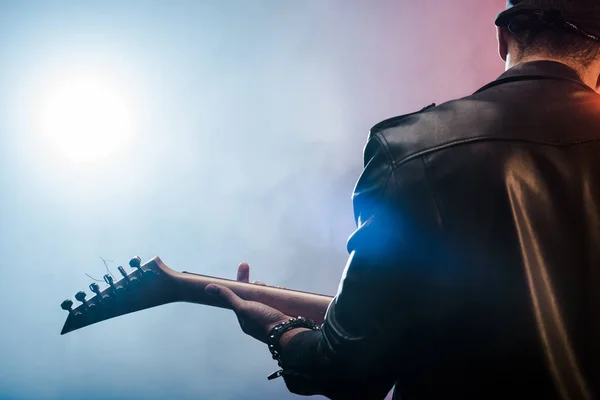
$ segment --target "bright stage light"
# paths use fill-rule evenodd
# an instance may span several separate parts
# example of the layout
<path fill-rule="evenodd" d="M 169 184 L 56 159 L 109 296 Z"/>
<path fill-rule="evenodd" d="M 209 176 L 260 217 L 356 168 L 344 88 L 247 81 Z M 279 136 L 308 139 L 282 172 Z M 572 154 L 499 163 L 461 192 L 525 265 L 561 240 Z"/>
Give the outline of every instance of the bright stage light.
<path fill-rule="evenodd" d="M 91 75 L 87 76 L 70 77 L 49 88 L 43 96 L 41 107 L 41 113 L 38 120 L 40 130 L 54 148 L 68 158 L 77 162 L 89 162 L 98 160 L 119 151 L 130 141 L 133 131 L 132 109 L 118 87 L 112 86 L 104 80 Z"/>

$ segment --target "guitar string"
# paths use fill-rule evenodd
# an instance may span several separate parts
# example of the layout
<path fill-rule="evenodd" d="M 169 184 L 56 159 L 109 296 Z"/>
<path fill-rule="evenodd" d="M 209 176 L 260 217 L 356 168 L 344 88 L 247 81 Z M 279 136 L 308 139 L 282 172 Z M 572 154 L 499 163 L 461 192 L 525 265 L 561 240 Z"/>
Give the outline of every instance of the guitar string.
<path fill-rule="evenodd" d="M 93 280 L 97 282 L 105 282 L 102 280 L 97 279 L 86 273 L 85 274 L 86 276 Z"/>
<path fill-rule="evenodd" d="M 103 262 L 107 272 L 114 278 L 114 276 L 108 267 L 107 262 L 114 262 L 113 260 L 109 260 L 105 259 L 102 257 L 100 257 L 100 258 Z M 90 274 L 86 273 L 84 274 L 87 276 L 91 279 L 97 282 L 104 282 L 104 280 L 97 279 L 91 276 Z"/>
<path fill-rule="evenodd" d="M 107 261 L 110 262 L 115 262 L 111 260 L 107 260 L 103 258 L 101 256 L 100 258 L 103 262 L 106 269 L 109 274 L 114 278 L 114 276 L 110 270 L 109 269 L 107 263 Z"/>

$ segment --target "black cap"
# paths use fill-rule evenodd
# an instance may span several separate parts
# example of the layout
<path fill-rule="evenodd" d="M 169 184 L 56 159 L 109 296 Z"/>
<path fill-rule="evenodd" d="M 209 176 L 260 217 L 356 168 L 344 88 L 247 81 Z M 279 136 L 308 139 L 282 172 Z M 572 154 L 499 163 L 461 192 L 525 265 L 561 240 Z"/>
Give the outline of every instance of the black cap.
<path fill-rule="evenodd" d="M 600 41 L 600 1 L 596 0 L 507 0 L 507 9 L 499 14 L 495 22 L 496 26 L 509 26 L 516 16 L 524 14 L 539 13 L 538 16 L 543 19 L 545 15 L 551 15 L 554 20 L 558 18 L 562 21 L 564 26 L 572 29 L 593 39 Z"/>

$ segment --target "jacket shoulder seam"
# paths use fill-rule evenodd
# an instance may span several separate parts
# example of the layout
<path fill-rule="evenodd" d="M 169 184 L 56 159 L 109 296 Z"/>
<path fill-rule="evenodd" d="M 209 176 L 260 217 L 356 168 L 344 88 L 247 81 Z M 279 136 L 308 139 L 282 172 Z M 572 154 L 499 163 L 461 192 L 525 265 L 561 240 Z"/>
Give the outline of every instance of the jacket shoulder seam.
<path fill-rule="evenodd" d="M 385 137 L 380 133 L 382 132 L 375 132 L 375 133 L 371 135 L 371 138 L 377 141 L 382 149 L 385 153 L 388 162 L 392 169 L 394 168 L 395 162 L 394 158 L 391 151 L 389 144 Z"/>
<path fill-rule="evenodd" d="M 455 140 L 414 152 L 398 160 L 393 160 L 393 168 L 395 169 L 412 160 L 419 157 L 425 156 L 429 154 L 449 148 L 472 143 L 489 141 L 490 142 L 516 142 L 558 147 L 565 147 L 600 141 L 600 138 L 596 138 L 564 143 L 560 143 L 545 141 L 500 137 L 494 137 L 480 136 L 482 137 L 477 137 Z"/>
<path fill-rule="evenodd" d="M 437 104 L 433 103 L 418 111 L 398 116 L 393 117 L 382 121 L 377 124 L 371 128 L 371 133 L 372 135 L 382 131 L 388 128 L 395 126 L 400 122 L 406 118 L 410 116 L 418 114 L 436 106 Z"/>

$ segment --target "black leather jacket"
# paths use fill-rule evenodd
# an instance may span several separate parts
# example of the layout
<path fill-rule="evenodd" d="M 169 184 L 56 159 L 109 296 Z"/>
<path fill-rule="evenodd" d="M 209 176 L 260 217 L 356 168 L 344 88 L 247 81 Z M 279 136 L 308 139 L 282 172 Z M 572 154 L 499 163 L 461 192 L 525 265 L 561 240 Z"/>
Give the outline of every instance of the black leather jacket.
<path fill-rule="evenodd" d="M 358 181 L 353 198 L 358 228 L 347 243 L 350 256 L 337 296 L 329 309 L 322 331 L 302 333 L 294 337 L 282 354 L 287 388 L 298 394 L 323 394 L 334 399 L 382 399 L 396 383 L 396 399 L 593 399 L 600 395 L 600 96 L 580 81 L 577 73 L 559 62 L 539 61 L 516 66 L 472 96 L 382 122 L 372 129 L 365 151 L 365 170 Z"/>

